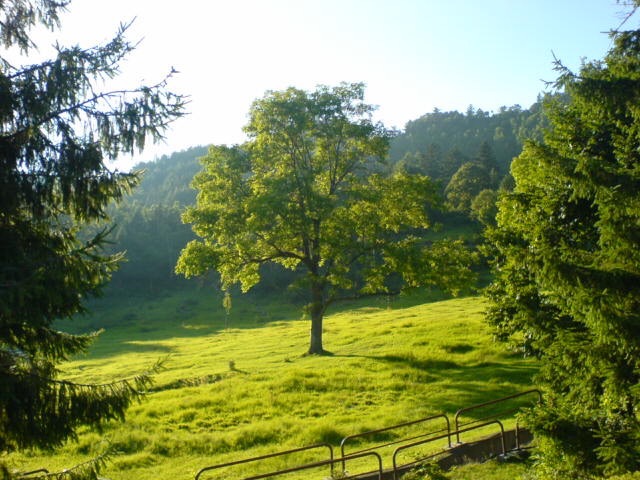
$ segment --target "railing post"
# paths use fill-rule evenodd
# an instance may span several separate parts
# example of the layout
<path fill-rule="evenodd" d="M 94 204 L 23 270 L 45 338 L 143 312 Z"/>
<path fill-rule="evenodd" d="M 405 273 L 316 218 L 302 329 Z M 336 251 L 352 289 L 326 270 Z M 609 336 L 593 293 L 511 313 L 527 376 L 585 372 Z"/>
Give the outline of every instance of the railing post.
<path fill-rule="evenodd" d="M 342 439 L 340 446 L 341 457 L 344 458 L 348 457 L 345 452 L 345 446 L 349 440 L 365 437 L 369 435 L 395 430 L 400 428 L 436 420 L 441 418 L 445 420 L 446 424 L 446 429 L 449 447 L 451 447 L 451 425 L 448 416 L 442 413 L 428 417 L 383 428 L 364 432 L 347 436 Z M 393 442 L 380 444 L 373 447 L 353 452 L 353 454 L 373 450 L 404 441 L 409 441 L 420 437 L 413 437 L 399 440 Z M 423 436 L 432 435 L 440 432 L 444 430 L 434 430 L 436 431 L 428 432 L 418 436 Z M 345 470 L 344 460 L 342 463 L 343 473 Z"/>
<path fill-rule="evenodd" d="M 238 465 L 272 458 L 300 452 L 308 450 L 327 447 L 329 451 L 330 460 L 328 462 L 332 469 L 330 473 L 333 474 L 333 462 L 334 464 L 333 447 L 327 443 L 321 443 L 312 445 L 274 453 L 253 457 L 247 459 L 234 461 L 205 467 L 198 471 L 195 476 L 195 480 L 199 480 L 201 475 L 205 472 L 226 467 L 234 466 Z"/>
<path fill-rule="evenodd" d="M 368 456 L 372 456 L 376 457 L 378 464 L 378 480 L 382 480 L 383 471 L 382 466 L 382 458 L 377 452 L 367 452 L 358 454 L 350 455 L 345 458 L 327 460 L 305 464 L 280 470 L 257 475 L 243 478 L 243 480 L 258 480 L 271 477 L 276 475 L 280 475 L 323 466 L 327 464 L 332 465 L 343 460 L 347 461 Z"/>
<path fill-rule="evenodd" d="M 537 389 L 532 389 L 504 397 L 486 402 L 459 409 L 454 416 L 456 436 L 456 443 L 460 444 L 460 424 L 459 419 L 462 413 L 487 406 L 499 403 L 530 394 L 535 393 L 538 395 L 538 401 L 542 402 L 542 393 Z M 490 416 L 475 420 L 478 421 L 485 420 L 492 417 Z M 474 422 L 469 422 L 466 424 L 473 423 Z"/>

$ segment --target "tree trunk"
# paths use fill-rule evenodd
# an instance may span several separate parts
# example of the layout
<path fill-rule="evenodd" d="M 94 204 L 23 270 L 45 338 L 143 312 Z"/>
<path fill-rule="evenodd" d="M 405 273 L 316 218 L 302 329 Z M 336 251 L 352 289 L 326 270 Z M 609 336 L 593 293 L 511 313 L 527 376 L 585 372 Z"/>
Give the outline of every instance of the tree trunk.
<path fill-rule="evenodd" d="M 322 332 L 323 316 L 321 312 L 319 315 L 312 315 L 311 320 L 310 345 L 308 353 L 311 354 L 321 355 L 325 353 L 323 348 L 322 337 Z"/>
<path fill-rule="evenodd" d="M 323 332 L 323 318 L 324 310 L 322 290 L 321 285 L 313 284 L 311 288 L 312 301 L 309 307 L 311 319 L 310 344 L 308 354 L 313 355 L 322 355 L 326 353 L 323 348 L 322 336 Z"/>

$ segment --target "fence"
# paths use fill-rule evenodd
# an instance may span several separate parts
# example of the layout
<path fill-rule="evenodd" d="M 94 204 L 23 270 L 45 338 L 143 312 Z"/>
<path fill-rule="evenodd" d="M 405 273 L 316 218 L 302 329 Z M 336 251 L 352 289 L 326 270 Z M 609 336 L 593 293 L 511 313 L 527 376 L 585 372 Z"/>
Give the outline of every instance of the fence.
<path fill-rule="evenodd" d="M 493 412 L 466 422 L 461 421 L 462 414 L 472 411 L 481 411 L 488 407 L 513 401 L 519 398 L 536 395 L 538 402 L 542 402 L 542 395 L 540 391 L 536 389 L 531 389 L 526 391 L 504 397 L 490 401 L 462 408 L 457 411 L 454 418 L 456 434 L 456 442 L 460 444 L 460 439 L 461 427 L 471 425 L 485 421 L 504 417 L 504 416 L 516 413 L 519 409 L 519 405 L 514 405 L 507 409 L 501 409 L 496 413 Z M 519 427 L 516 421 L 516 448 L 520 448 L 519 443 Z"/>
<path fill-rule="evenodd" d="M 323 460 L 295 465 L 291 467 L 259 474 L 244 478 L 244 480 L 257 480 L 326 466 L 330 467 L 329 478 L 342 478 L 370 476 L 381 480 L 384 472 L 382 456 L 378 452 L 386 447 L 395 446 L 392 456 L 392 464 L 389 470 L 395 480 L 401 471 L 447 453 L 452 447 L 451 439 L 455 435 L 456 441 L 459 445 L 461 434 L 487 427 L 496 426 L 500 440 L 502 456 L 507 453 L 504 424 L 498 419 L 516 413 L 521 407 L 523 398 L 535 396 L 538 402 L 543 401 L 540 390 L 533 389 L 490 401 L 462 408 L 457 411 L 454 418 L 454 430 L 451 429 L 451 423 L 447 414 L 439 414 L 413 421 L 398 424 L 345 437 L 340 444 L 340 457 L 335 459 L 332 445 L 324 443 L 312 445 L 261 456 L 205 467 L 197 472 L 194 480 L 200 480 L 205 473 L 224 468 L 317 449 L 327 449 L 329 458 Z M 444 421 L 444 427 L 440 423 L 440 428 L 414 432 L 410 436 L 398 438 L 348 453 L 345 447 L 357 440 L 386 433 L 391 435 L 409 427 L 432 425 L 440 420 Z M 363 459 L 375 459 L 377 465 L 375 469 L 357 473 L 347 471 L 347 466 L 359 460 L 358 466 L 363 465 Z M 423 447 L 429 445 L 435 448 L 427 453 L 421 452 L 411 461 L 402 463 L 398 460 L 402 452 Z M 482 416 L 465 421 L 463 415 L 469 412 L 480 412 Z M 516 421 L 515 438 L 515 449 L 520 449 L 519 428 Z M 445 440 L 445 446 L 439 449 L 433 444 L 441 440 Z M 336 474 L 334 466 L 340 464 L 342 471 Z M 486 409 L 490 409 L 488 414 L 482 414 Z"/>

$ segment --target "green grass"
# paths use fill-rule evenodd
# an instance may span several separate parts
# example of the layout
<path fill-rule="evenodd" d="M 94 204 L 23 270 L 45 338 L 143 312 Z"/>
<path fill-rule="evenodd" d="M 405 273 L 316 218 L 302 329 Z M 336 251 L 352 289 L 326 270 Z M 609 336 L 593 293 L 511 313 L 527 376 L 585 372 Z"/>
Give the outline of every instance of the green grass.
<path fill-rule="evenodd" d="M 452 480 L 512 480 L 520 478 L 526 479 L 530 468 L 530 462 L 507 463 L 503 463 L 495 461 L 492 461 L 480 464 L 472 464 L 455 468 L 450 472 L 446 476 Z"/>
<path fill-rule="evenodd" d="M 420 467 L 404 476 L 403 480 L 511 480 L 520 479 L 525 480 L 532 478 L 530 474 L 531 464 L 531 460 L 505 461 L 490 460 L 483 463 L 472 463 L 465 465 L 453 467 L 450 471 L 443 471 L 435 466 L 431 465 Z"/>
<path fill-rule="evenodd" d="M 508 353 L 502 345 L 493 342 L 489 329 L 482 321 L 483 300 L 473 297 L 423 304 L 424 297 L 409 297 L 389 302 L 385 299 L 347 306 L 325 318 L 325 348 L 334 354 L 326 357 L 305 356 L 310 322 L 300 318 L 299 308 L 285 304 L 264 304 L 236 298 L 231 314 L 227 319 L 218 297 L 183 293 L 154 303 L 121 305 L 100 309 L 81 323 L 88 328 L 108 327 L 87 355 L 64 364 L 64 377 L 79 382 L 102 382 L 144 371 L 160 358 L 165 358 L 165 369 L 157 375 L 154 389 L 144 402 L 129 409 L 125 424 L 108 424 L 102 432 L 82 431 L 77 442 L 71 442 L 53 453 L 32 452 L 7 458 L 13 466 L 26 470 L 44 467 L 58 471 L 101 453 L 108 441 L 120 454 L 114 457 L 103 474 L 112 479 L 192 479 L 200 467 L 324 441 L 336 446 L 344 436 L 445 412 L 452 418 L 458 408 L 529 389 L 536 363 Z M 273 462 L 274 466 L 319 459 L 315 452 Z M 225 472 L 226 479 L 257 472 L 255 464 Z"/>

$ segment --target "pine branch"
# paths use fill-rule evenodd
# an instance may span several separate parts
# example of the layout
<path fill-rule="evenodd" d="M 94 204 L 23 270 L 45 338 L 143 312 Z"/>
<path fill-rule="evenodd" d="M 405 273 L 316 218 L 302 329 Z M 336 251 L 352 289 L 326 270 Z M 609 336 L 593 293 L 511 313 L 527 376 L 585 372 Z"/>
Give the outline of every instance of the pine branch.
<path fill-rule="evenodd" d="M 158 373 L 164 369 L 164 365 L 167 359 L 160 359 L 150 368 L 144 372 L 117 380 L 112 382 L 102 383 L 90 383 L 88 384 L 72 382 L 67 380 L 60 380 L 48 378 L 40 378 L 50 384 L 63 385 L 67 387 L 82 389 L 84 388 L 91 389 L 102 389 L 111 391 L 119 385 L 123 385 L 129 388 L 133 385 L 137 394 L 144 395 L 144 390 L 151 386 L 153 382 L 152 376 Z"/>
<path fill-rule="evenodd" d="M 15 480 L 97 480 L 100 472 L 106 465 L 114 453 L 110 446 L 107 451 L 94 458 L 59 472 L 49 472 L 44 468 L 36 471 L 20 473 L 16 475 Z"/>

